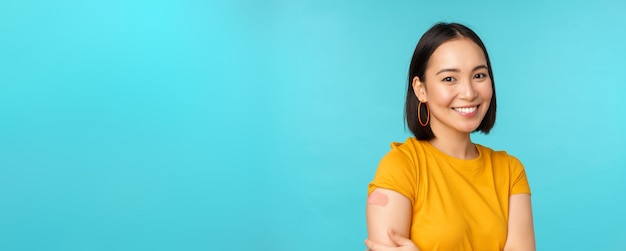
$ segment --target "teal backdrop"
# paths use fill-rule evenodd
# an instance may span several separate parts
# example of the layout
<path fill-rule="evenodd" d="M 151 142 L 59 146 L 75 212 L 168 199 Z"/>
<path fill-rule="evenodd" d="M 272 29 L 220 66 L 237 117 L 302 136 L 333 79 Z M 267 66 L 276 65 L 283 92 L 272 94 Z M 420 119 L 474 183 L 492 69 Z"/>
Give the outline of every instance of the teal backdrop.
<path fill-rule="evenodd" d="M 365 203 L 367 185 L 392 141 L 403 141 L 410 136 L 403 123 L 403 106 L 409 60 L 420 36 L 437 21 L 460 22 L 472 27 L 483 39 L 491 56 L 498 97 L 498 119 L 491 135 L 474 135 L 475 142 L 516 155 L 525 165 L 532 188 L 538 250 L 626 250 L 626 111 L 621 107 L 626 95 L 626 1 L 328 1 L 204 1 L 184 0 L 124 1 L 119 0 L 67 1 L 1 0 L 0 5 L 0 250 L 363 250 L 366 236 Z"/>

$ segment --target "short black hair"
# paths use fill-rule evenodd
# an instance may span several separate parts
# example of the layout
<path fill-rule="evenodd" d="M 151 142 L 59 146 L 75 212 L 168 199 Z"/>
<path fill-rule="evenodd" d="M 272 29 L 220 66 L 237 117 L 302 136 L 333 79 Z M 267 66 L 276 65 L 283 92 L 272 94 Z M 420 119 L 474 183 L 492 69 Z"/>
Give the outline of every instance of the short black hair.
<path fill-rule="evenodd" d="M 489 57 L 485 46 L 477 34 L 469 28 L 459 23 L 445 23 L 441 22 L 436 24 L 423 34 L 416 46 L 410 65 L 408 75 L 408 85 L 405 106 L 405 118 L 407 125 L 411 131 L 418 140 L 429 140 L 435 137 L 429 122 L 425 127 L 419 124 L 418 119 L 427 120 L 428 113 L 426 105 L 422 105 L 420 113 L 423 118 L 418 118 L 418 100 L 416 96 L 412 85 L 414 77 L 418 77 L 421 81 L 425 81 L 425 72 L 430 58 L 434 51 L 442 44 L 448 41 L 461 38 L 466 38 L 471 40 L 479 46 L 482 50 L 486 59 L 489 76 L 491 79 L 493 93 L 489 107 L 485 116 L 478 127 L 474 132 L 479 131 L 487 135 L 495 124 L 496 114 L 496 98 L 495 83 Z"/>

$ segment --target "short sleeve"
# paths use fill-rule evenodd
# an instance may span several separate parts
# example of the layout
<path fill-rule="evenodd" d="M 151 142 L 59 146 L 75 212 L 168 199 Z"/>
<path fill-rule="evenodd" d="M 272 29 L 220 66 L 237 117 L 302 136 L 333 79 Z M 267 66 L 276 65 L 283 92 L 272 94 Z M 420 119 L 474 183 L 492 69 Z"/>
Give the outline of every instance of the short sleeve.
<path fill-rule="evenodd" d="M 509 160 L 510 170 L 511 170 L 509 194 L 530 194 L 530 188 L 524 167 L 518 159 L 513 156 L 509 156 Z"/>
<path fill-rule="evenodd" d="M 417 186 L 417 170 L 414 163 L 410 161 L 407 155 L 397 148 L 394 148 L 383 157 L 379 163 L 377 171 L 373 180 L 369 185 L 368 190 L 368 194 L 377 188 L 383 188 L 395 191 L 405 196 L 414 204 L 415 200 L 415 190 Z"/>

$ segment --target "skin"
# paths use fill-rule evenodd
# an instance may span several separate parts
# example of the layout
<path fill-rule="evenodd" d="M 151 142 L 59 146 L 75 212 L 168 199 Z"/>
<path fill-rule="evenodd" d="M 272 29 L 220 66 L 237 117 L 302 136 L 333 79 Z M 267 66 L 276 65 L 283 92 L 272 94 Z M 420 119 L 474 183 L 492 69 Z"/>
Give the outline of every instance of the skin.
<path fill-rule="evenodd" d="M 469 39 L 459 38 L 444 43 L 436 49 L 429 60 L 424 79 L 414 78 L 412 83 L 417 98 L 422 102 L 427 103 L 430 110 L 430 122 L 431 128 L 436 137 L 430 141 L 432 145 L 450 156 L 461 159 L 473 159 L 480 155 L 471 140 L 470 135 L 480 124 L 488 110 L 493 91 L 485 57 L 481 48 Z M 368 239 L 365 243 L 369 250 L 378 251 L 420 251 L 409 238 L 411 215 L 411 205 L 410 200 L 400 193 L 386 189 L 377 188 L 371 194 L 383 194 L 387 196 L 387 205 L 369 203 L 366 209 L 368 232 Z M 509 218 L 507 239 L 504 250 L 535 250 L 535 243 L 530 195 L 526 194 L 517 194 L 509 196 Z"/>

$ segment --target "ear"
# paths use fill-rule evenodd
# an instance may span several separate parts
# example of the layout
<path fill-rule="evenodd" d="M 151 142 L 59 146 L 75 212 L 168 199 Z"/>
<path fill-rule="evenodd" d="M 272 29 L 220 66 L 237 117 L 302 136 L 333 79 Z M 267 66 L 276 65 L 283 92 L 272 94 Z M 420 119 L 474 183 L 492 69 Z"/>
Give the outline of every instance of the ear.
<path fill-rule="evenodd" d="M 424 103 L 427 102 L 426 91 L 425 83 L 420 80 L 419 77 L 415 76 L 413 79 L 412 86 L 415 94 L 419 101 Z"/>

